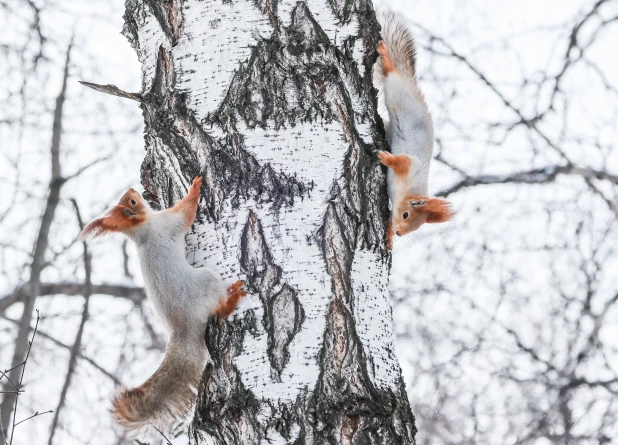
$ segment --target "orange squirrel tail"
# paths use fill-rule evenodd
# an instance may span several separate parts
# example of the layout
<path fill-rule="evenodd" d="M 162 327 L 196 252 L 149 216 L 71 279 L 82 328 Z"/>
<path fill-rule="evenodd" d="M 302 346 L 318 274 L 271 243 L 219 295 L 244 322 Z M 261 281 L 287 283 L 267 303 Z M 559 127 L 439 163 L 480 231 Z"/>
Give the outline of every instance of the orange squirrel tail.
<path fill-rule="evenodd" d="M 188 335 L 173 333 L 170 338 L 163 361 L 155 373 L 141 386 L 131 389 L 124 389 L 113 401 L 113 415 L 118 423 L 124 427 L 129 435 L 136 436 L 153 435 L 152 426 L 162 432 L 168 431 L 174 424 L 185 419 L 190 413 L 196 398 L 197 389 L 203 369 L 205 347 L 201 332 Z"/>

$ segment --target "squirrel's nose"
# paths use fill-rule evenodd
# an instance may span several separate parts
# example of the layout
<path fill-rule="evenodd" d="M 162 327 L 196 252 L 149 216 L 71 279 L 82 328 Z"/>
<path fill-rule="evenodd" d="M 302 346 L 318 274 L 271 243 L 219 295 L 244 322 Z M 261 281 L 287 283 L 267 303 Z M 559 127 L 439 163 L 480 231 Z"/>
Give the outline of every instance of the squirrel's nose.
<path fill-rule="evenodd" d="M 396 234 L 397 236 L 401 236 L 399 231 L 397 231 Z"/>

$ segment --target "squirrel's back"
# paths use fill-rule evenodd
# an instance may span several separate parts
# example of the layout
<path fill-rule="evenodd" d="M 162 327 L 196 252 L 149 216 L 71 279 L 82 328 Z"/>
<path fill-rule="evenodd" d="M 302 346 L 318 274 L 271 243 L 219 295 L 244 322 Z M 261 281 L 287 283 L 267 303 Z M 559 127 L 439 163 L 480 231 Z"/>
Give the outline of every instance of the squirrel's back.
<path fill-rule="evenodd" d="M 378 21 L 381 26 L 381 36 L 389 51 L 394 67 L 407 77 L 411 81 L 415 82 L 416 76 L 415 66 L 416 60 L 416 50 L 413 36 L 408 28 L 405 24 L 405 19 L 398 14 L 388 10 L 379 11 L 377 15 Z M 386 74 L 384 68 L 382 58 L 378 58 L 374 68 L 374 82 L 379 90 L 384 83 Z"/>

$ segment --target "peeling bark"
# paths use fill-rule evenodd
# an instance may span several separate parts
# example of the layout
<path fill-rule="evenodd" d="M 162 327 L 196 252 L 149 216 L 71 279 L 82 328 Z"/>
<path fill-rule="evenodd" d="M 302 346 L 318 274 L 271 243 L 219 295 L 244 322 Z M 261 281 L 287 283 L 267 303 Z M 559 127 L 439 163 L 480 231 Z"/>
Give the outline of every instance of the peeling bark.
<path fill-rule="evenodd" d="M 140 99 L 145 121 L 146 156 L 142 165 L 144 196 L 156 207 L 169 207 L 181 198 L 195 175 L 205 176 L 196 225 L 187 237 L 188 259 L 196 265 L 209 264 L 230 280 L 243 275 L 250 293 L 235 314 L 226 321 L 212 320 L 206 328 L 205 341 L 211 359 L 203 376 L 191 433 L 194 443 L 239 444 L 283 443 L 412 444 L 416 430 L 393 347 L 392 316 L 388 298 L 389 254 L 384 245 L 385 224 L 389 215 L 384 172 L 374 153 L 386 147 L 371 76 L 380 31 L 370 2 L 363 0 L 312 0 L 303 2 L 279 0 L 177 0 L 171 1 L 127 0 L 124 33 L 136 50 L 144 71 Z"/>

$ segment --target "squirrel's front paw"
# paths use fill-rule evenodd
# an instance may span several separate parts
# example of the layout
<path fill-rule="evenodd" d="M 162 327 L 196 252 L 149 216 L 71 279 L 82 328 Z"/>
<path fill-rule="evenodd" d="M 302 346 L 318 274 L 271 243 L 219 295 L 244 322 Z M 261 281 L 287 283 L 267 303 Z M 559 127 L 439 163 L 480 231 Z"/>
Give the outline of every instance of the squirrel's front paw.
<path fill-rule="evenodd" d="M 377 51 L 381 57 L 382 61 L 382 68 L 385 76 L 392 72 L 396 70 L 392 60 L 390 57 L 388 49 L 384 41 L 379 42 L 377 47 Z"/>
<path fill-rule="evenodd" d="M 239 300 L 247 294 L 243 287 L 245 283 L 241 280 L 239 280 L 234 283 L 228 287 L 227 292 L 228 296 L 226 301 L 218 306 L 215 312 L 219 319 L 223 319 L 228 317 L 236 308 L 238 304 Z"/>
<path fill-rule="evenodd" d="M 238 293 L 242 293 L 243 295 L 242 296 L 246 295 L 246 293 L 244 289 L 245 282 L 242 280 L 237 280 L 236 282 L 229 286 L 227 290 L 228 294 Z"/>

